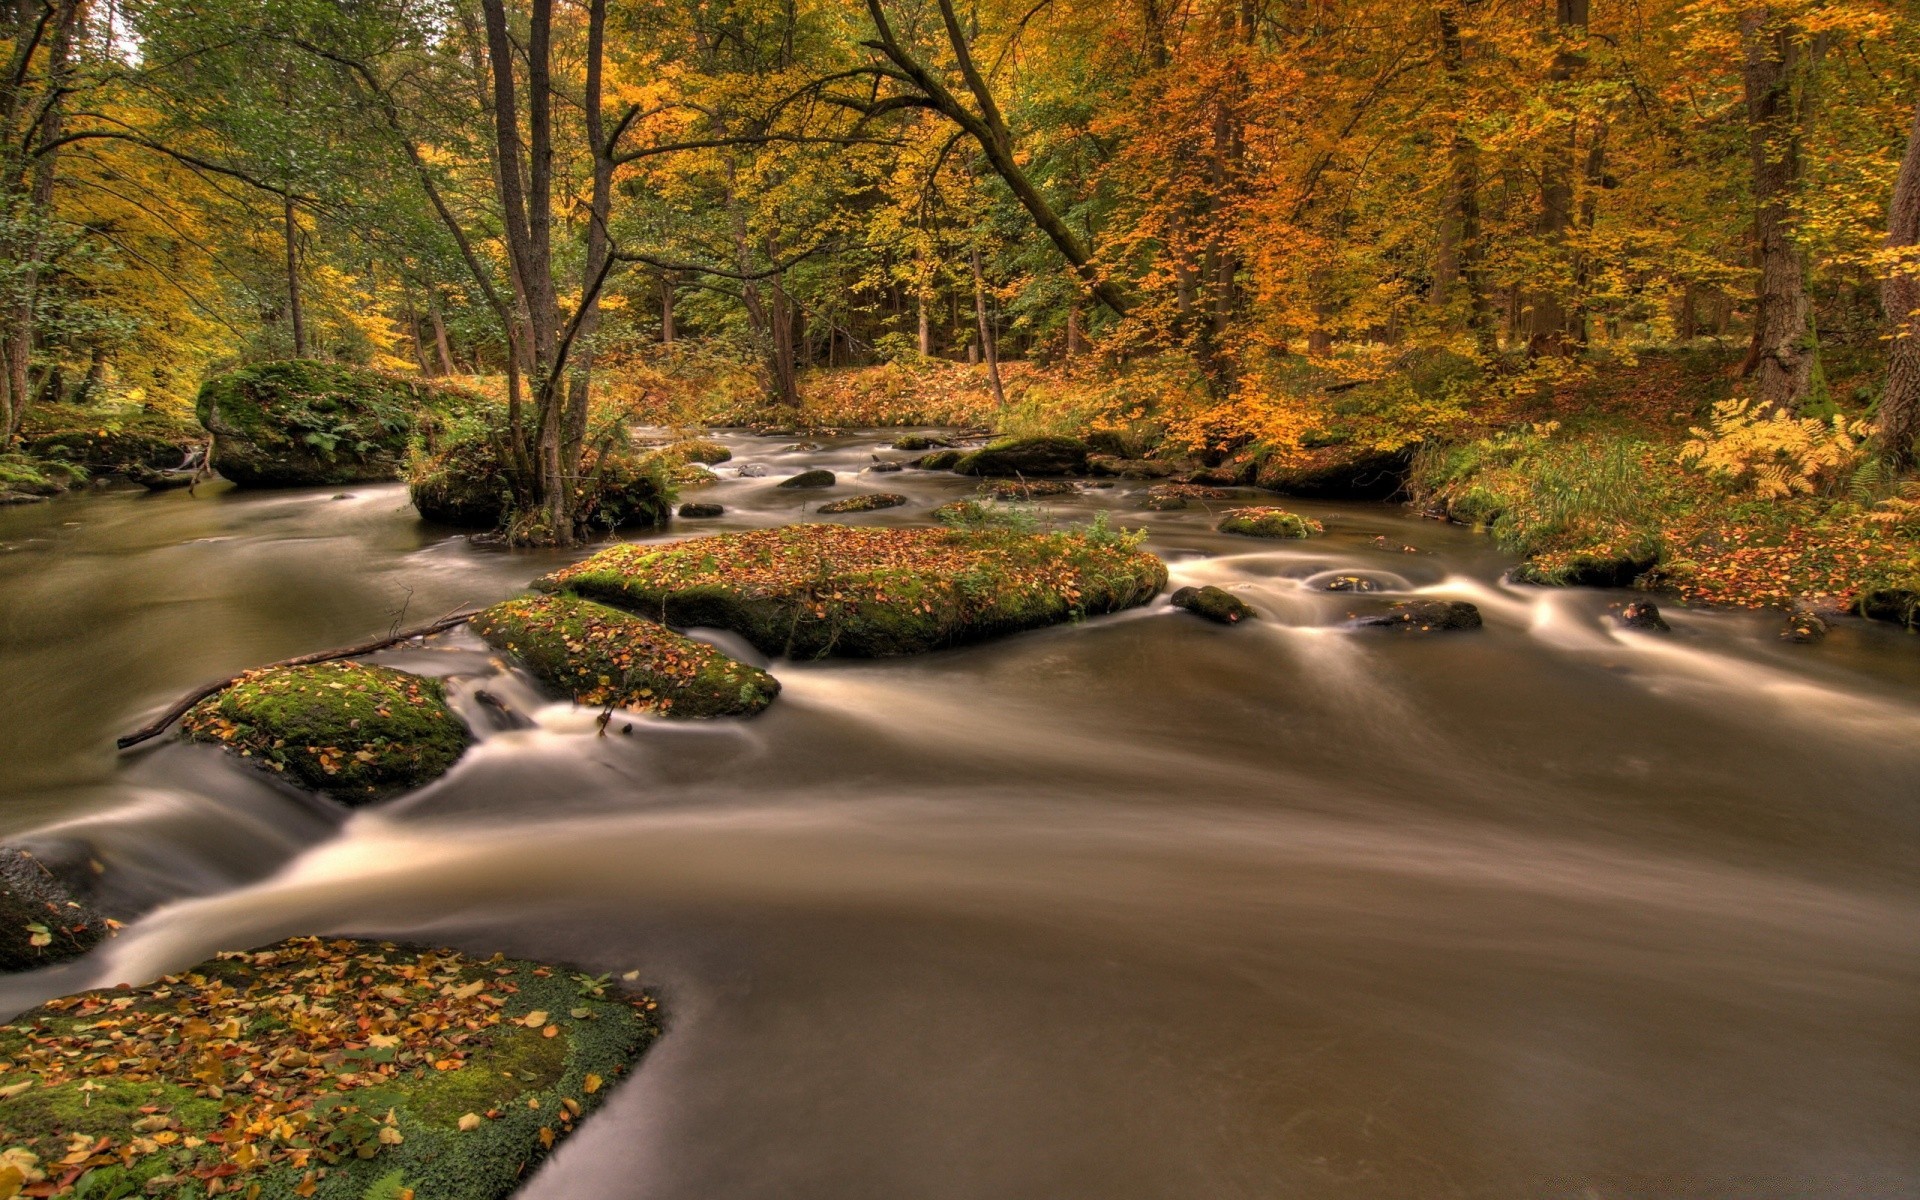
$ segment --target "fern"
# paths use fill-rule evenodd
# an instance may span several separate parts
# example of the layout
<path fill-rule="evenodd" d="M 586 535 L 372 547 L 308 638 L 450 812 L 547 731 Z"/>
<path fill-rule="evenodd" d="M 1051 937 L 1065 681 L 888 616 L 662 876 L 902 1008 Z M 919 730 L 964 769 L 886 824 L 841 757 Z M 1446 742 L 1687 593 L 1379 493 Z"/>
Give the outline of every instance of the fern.
<path fill-rule="evenodd" d="M 414 1189 L 407 1185 L 402 1171 L 396 1170 L 374 1181 L 362 1194 L 361 1200 L 413 1200 Z"/>
<path fill-rule="evenodd" d="M 1735 399 L 1715 403 L 1709 429 L 1693 428 L 1692 437 L 1682 448 L 1681 461 L 1765 499 L 1832 490 L 1847 473 L 1861 464 L 1866 455 L 1867 423 L 1842 416 L 1797 418 L 1783 411 L 1771 411 L 1753 400 Z"/>

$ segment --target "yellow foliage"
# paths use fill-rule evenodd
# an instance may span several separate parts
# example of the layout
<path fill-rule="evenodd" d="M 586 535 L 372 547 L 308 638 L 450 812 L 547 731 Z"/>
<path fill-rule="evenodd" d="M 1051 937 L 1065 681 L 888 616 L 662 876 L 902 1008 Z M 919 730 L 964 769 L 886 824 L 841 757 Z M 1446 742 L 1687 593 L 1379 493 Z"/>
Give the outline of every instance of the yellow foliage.
<path fill-rule="evenodd" d="M 1679 458 L 1710 475 L 1750 489 L 1761 498 L 1781 498 L 1826 489 L 1864 458 L 1868 423 L 1837 414 L 1828 419 L 1797 418 L 1784 411 L 1771 411 L 1753 400 L 1735 399 L 1715 403 L 1709 429 L 1693 428 Z"/>

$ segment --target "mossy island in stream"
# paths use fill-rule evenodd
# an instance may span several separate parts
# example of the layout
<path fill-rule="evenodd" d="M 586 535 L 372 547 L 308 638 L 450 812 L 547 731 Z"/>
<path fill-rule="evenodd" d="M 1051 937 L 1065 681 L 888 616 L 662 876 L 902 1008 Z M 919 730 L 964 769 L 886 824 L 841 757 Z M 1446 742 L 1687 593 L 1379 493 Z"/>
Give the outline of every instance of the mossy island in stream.
<path fill-rule="evenodd" d="M 405 472 L 410 499 L 424 519 L 461 528 L 491 530 L 503 527 L 512 506 L 511 476 L 499 455 L 507 422 L 504 407 L 486 403 L 425 419 L 409 452 Z M 676 446 L 647 451 L 632 448 L 622 427 L 612 426 L 592 431 L 581 477 L 576 485 L 573 509 L 586 527 L 607 530 L 653 527 L 667 521 L 678 490 L 711 484 L 716 478 Z"/>
<path fill-rule="evenodd" d="M 391 669 L 346 661 L 333 661 L 303 666 L 268 668 L 252 672 L 191 708 L 181 722 L 189 739 L 217 742 L 303 784 L 351 803 L 417 787 L 439 776 L 457 760 L 469 740 L 465 727 L 447 706 L 440 681 Z"/>
<path fill-rule="evenodd" d="M 1166 584 L 1166 566 L 1137 548 L 1138 536 L 1098 527 L 1072 532 L 1034 533 L 995 528 L 888 529 L 834 524 L 808 524 L 661 544 L 615 546 L 540 580 L 535 586 L 600 599 L 679 626 L 715 626 L 739 633 L 764 652 L 810 658 L 833 654 L 874 657 L 922 652 L 1146 603 Z"/>
<path fill-rule="evenodd" d="M 778 694 L 779 684 L 770 674 L 734 660 L 708 645 L 688 639 L 659 624 L 575 596 L 556 595 L 515 599 L 489 608 L 472 619 L 472 628 L 490 643 L 514 655 L 539 679 L 580 703 L 649 712 L 680 718 L 753 715 L 766 707 Z"/>
<path fill-rule="evenodd" d="M 1318 521 L 1275 507 L 1256 506 L 1230 509 L 1216 527 L 1222 532 L 1251 537 L 1282 539 L 1304 539 L 1324 532 L 1324 526 Z"/>
<path fill-rule="evenodd" d="M 659 1032 L 654 999 L 596 978 L 513 959 L 479 960 L 450 951 L 308 938 L 218 958 L 151 984 L 54 1000 L 0 1028 L 0 1194 L 164 1197 L 197 1200 L 216 1194 L 272 1200 L 353 1200 L 410 1193 L 418 1200 L 500 1200 L 595 1108 Z"/>
<path fill-rule="evenodd" d="M 244 486 L 301 486 L 399 479 L 410 435 L 421 412 L 462 396 L 424 380 L 344 364 L 290 360 L 252 365 L 206 380 L 195 401 L 198 419 L 213 437 L 213 463 L 226 478 Z"/>

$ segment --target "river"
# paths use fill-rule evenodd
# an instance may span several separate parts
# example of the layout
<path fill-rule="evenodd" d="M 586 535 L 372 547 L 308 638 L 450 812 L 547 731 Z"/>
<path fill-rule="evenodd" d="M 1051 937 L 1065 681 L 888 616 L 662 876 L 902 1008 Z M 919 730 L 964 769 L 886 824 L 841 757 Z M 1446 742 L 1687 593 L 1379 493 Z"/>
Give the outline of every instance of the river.
<path fill-rule="evenodd" d="M 205 679 L 509 596 L 566 556 L 490 549 L 418 520 L 397 484 L 282 492 L 92 493 L 0 513 L 0 831 L 93 853 L 106 906 L 137 920 L 98 954 L 71 967 L 0 982 L 8 1012 L 70 987 L 151 977 L 224 950 L 306 933 L 370 934 L 640 973 L 665 997 L 669 1031 L 632 1078 L 527 1184 L 525 1198 L 1349 1198 L 1895 1197 L 1920 1193 L 1920 639 L 1851 621 L 1815 647 L 1777 642 L 1778 616 L 1668 609 L 1672 635 L 1628 633 L 1605 619 L 1622 594 L 1513 588 L 1486 538 L 1384 505 L 1288 502 L 1329 527 L 1314 541 L 1270 543 L 1216 534 L 1208 511 L 1144 512 L 1139 482 L 1048 500 L 1050 519 L 1144 525 L 1175 582 L 1227 585 L 1260 610 L 1260 621 L 1215 627 L 1166 604 L 917 659 L 771 664 L 785 690 L 761 718 L 701 725 L 621 718 L 599 737 L 591 713 L 549 703 L 463 631 L 380 654 L 379 661 L 442 676 L 481 739 L 449 775 L 420 792 L 354 813 L 281 789 L 217 750 L 168 741 L 116 756 L 112 740 Z M 899 490 L 912 504 L 846 520 L 907 526 L 972 485 L 950 474 L 857 475 L 885 441 L 849 435 L 815 451 L 730 435 L 717 521 L 678 521 L 677 536 L 800 520 L 823 496 L 771 486 L 802 466 L 843 472 L 835 492 Z M 1485 630 L 1420 638 L 1346 628 L 1355 598 L 1318 588 L 1331 571 L 1481 606 Z"/>

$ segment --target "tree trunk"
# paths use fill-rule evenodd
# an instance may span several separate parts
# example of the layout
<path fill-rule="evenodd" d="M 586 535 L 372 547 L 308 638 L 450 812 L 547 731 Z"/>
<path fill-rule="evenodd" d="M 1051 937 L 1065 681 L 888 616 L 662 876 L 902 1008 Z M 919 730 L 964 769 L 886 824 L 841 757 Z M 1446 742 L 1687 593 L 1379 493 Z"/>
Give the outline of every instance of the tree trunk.
<path fill-rule="evenodd" d="M 1448 186 L 1440 233 L 1433 297 L 1437 304 L 1452 305 L 1457 291 L 1465 290 L 1467 324 L 1482 354 L 1492 355 L 1498 348 L 1485 286 L 1484 253 L 1480 227 L 1478 146 L 1466 132 L 1465 49 L 1457 13 L 1449 6 L 1439 12 L 1442 61 L 1455 109 L 1448 151 Z"/>
<path fill-rule="evenodd" d="M 290 193 L 284 193 L 283 198 L 283 222 L 288 298 L 288 307 L 294 358 L 301 359 L 308 357 L 308 351 L 299 274 L 297 235 L 298 231 L 296 205 Z"/>
<path fill-rule="evenodd" d="M 922 293 L 916 296 L 918 326 L 917 333 L 917 352 L 924 358 L 932 355 L 932 339 L 929 307 L 926 296 Z"/>
<path fill-rule="evenodd" d="M 675 296 L 675 286 L 670 273 L 663 272 L 660 276 L 661 302 L 661 344 L 671 345 L 676 337 L 674 300 Z"/>
<path fill-rule="evenodd" d="M 978 249 L 972 249 L 970 253 L 970 266 L 973 279 L 976 319 L 980 341 L 997 407 L 1005 407 L 1006 400 L 998 365 L 997 349 L 989 316 L 984 278 Z"/>
<path fill-rule="evenodd" d="M 1793 79 L 1798 51 L 1790 25 L 1774 22 L 1771 9 L 1756 8 L 1740 14 L 1740 29 L 1745 50 L 1744 81 L 1754 201 L 1754 242 L 1759 276 L 1750 346 L 1742 372 L 1753 379 L 1757 399 L 1770 409 L 1790 408 L 1803 399 L 1809 390 L 1813 363 L 1803 253 L 1791 238 L 1791 205 L 1801 177 L 1799 132 L 1793 97 Z"/>
<path fill-rule="evenodd" d="M 437 297 L 437 291 L 430 287 L 427 293 L 430 319 L 432 323 L 437 354 L 443 375 L 451 375 L 455 373 L 455 365 L 441 309 Z"/>
<path fill-rule="evenodd" d="M 1564 291 L 1571 282 L 1572 270 L 1558 271 L 1565 261 L 1567 236 L 1573 220 L 1573 167 L 1578 131 L 1578 119 L 1569 115 L 1556 143 L 1550 146 L 1541 167 L 1541 212 L 1537 228 L 1556 271 L 1545 287 L 1537 289 L 1531 298 L 1528 351 L 1534 356 L 1561 356 L 1569 353 L 1569 308 Z M 1588 21 L 1588 0 L 1558 0 L 1555 13 L 1560 43 L 1548 72 L 1558 100 L 1565 103 L 1565 88 L 1585 59 L 1570 47 L 1569 40 L 1583 34 Z"/>
<path fill-rule="evenodd" d="M 1086 354 L 1087 346 L 1083 325 L 1083 303 L 1077 293 L 1069 303 L 1067 315 L 1066 340 L 1066 356 L 1070 359 Z"/>
<path fill-rule="evenodd" d="M 1898 469 L 1913 466 L 1916 435 L 1920 433 L 1920 110 L 1917 110 L 1892 196 L 1887 247 L 1898 255 L 1882 285 L 1882 304 L 1892 332 L 1886 389 L 1879 408 L 1879 435 L 1883 452 Z"/>

